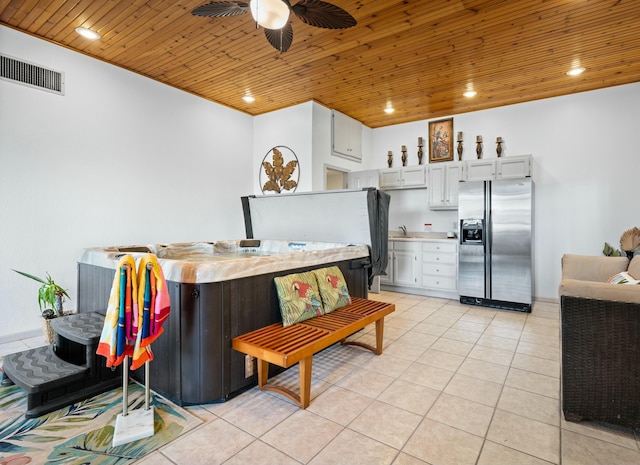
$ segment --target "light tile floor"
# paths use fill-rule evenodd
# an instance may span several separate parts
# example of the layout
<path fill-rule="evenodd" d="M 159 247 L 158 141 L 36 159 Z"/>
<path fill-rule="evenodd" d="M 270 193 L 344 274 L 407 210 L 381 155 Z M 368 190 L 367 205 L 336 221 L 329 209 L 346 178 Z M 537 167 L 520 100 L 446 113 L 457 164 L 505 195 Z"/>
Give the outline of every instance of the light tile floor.
<path fill-rule="evenodd" d="M 563 464 L 640 464 L 640 440 L 630 431 L 589 423 L 569 423 L 562 418 L 560 398 L 560 333 L 558 304 L 537 302 L 531 314 L 465 306 L 456 301 L 388 292 L 369 295 L 371 299 L 395 302 L 397 311 L 385 319 L 384 352 L 380 357 L 356 347 L 334 345 L 313 358 L 311 405 L 304 411 L 279 394 L 252 389 L 224 403 L 188 407 L 204 424 L 136 463 L 140 465 L 254 464 L 269 465 L 392 464 L 396 465 L 449 464 Z M 43 344 L 42 338 L 35 338 L 0 345 L 0 355 Z M 298 369 L 294 367 L 279 375 L 277 381 L 297 391 Z M 373 325 L 353 337 L 374 343 Z"/>

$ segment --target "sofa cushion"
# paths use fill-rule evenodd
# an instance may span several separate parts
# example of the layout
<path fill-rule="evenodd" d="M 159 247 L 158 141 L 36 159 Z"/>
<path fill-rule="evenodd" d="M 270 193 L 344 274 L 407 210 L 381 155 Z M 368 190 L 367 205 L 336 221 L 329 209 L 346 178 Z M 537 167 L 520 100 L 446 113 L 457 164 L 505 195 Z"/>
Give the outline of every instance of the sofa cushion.
<path fill-rule="evenodd" d="M 559 296 L 571 296 L 592 299 L 615 301 L 624 302 L 640 303 L 640 286 L 617 285 L 604 282 L 594 282 L 581 280 L 567 279 L 563 279 L 559 285 Z"/>
<path fill-rule="evenodd" d="M 627 271 L 629 260 L 625 257 L 591 256 L 565 254 L 562 258 L 562 279 L 570 279 L 588 281 L 593 281 L 605 283 L 614 275 L 623 271 Z"/>
<path fill-rule="evenodd" d="M 274 278 L 279 300 L 283 326 L 287 326 L 299 322 L 324 314 L 315 275 L 311 272 L 299 273 Z"/>
<path fill-rule="evenodd" d="M 628 267 L 628 272 L 634 279 L 639 280 L 640 278 L 640 254 L 636 254 L 632 259 Z"/>

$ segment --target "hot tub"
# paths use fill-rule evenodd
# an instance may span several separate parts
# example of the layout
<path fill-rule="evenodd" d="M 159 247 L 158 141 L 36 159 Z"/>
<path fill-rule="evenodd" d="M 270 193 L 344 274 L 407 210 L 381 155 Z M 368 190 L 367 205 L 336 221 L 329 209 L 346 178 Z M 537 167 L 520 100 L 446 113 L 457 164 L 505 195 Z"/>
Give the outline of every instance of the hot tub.
<path fill-rule="evenodd" d="M 246 376 L 244 355 L 231 350 L 231 338 L 281 320 L 276 290 L 273 281 L 273 277 L 335 265 L 339 266 L 345 277 L 351 296 L 367 298 L 370 257 L 369 246 L 339 243 L 262 240 L 223 240 L 225 241 L 98 247 L 83 250 L 78 260 L 78 311 L 105 313 L 116 267 L 121 256 L 128 253 L 137 258 L 145 253 L 154 253 L 158 258 L 168 284 L 171 301 L 171 314 L 164 326 L 165 332 L 152 346 L 155 358 L 150 364 L 151 387 L 180 405 L 197 404 L 226 400 L 238 392 L 257 383 L 257 374 Z M 143 380 L 143 373 L 134 373 L 134 377 Z"/>

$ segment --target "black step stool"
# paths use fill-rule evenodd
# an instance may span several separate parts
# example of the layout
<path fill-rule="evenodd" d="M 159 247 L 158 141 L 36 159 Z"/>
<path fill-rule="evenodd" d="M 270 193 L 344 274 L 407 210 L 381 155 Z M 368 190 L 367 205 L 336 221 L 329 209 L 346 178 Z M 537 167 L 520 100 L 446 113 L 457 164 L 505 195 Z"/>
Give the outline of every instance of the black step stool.
<path fill-rule="evenodd" d="M 33 418 L 96 395 L 116 387 L 121 383 L 121 368 L 114 370 L 107 368 L 104 357 L 96 355 L 96 351 L 104 323 L 104 316 L 97 313 L 81 313 L 61 317 L 51 320 L 51 325 L 56 333 L 56 340 L 55 344 L 27 350 L 5 356 L 3 363 L 3 386 L 12 382 L 26 391 L 28 395 L 26 417 Z"/>

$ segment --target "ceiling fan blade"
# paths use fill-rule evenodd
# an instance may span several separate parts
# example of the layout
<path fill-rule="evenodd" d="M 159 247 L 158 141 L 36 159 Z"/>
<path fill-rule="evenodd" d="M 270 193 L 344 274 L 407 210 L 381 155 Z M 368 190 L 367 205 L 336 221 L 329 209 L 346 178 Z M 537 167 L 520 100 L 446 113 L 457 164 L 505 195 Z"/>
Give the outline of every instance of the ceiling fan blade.
<path fill-rule="evenodd" d="M 348 12 L 337 6 L 320 0 L 302 0 L 291 7 L 295 15 L 302 21 L 312 26 L 330 29 L 339 29 L 348 28 L 356 25 L 357 21 Z"/>
<path fill-rule="evenodd" d="M 264 29 L 266 38 L 272 46 L 278 50 L 282 53 L 287 51 L 291 45 L 293 40 L 293 27 L 289 21 L 283 28 L 276 30 L 268 29 Z"/>
<path fill-rule="evenodd" d="M 249 4 L 245 2 L 210 2 L 192 10 L 191 15 L 211 17 L 228 17 L 241 15 L 249 12 Z"/>

